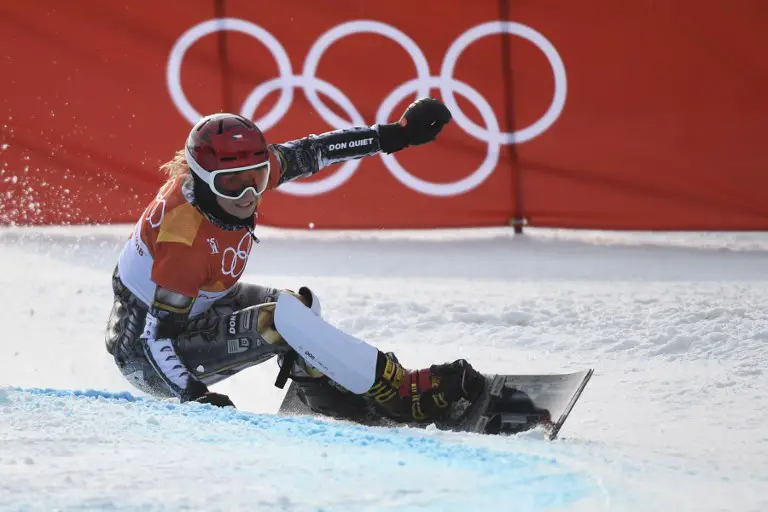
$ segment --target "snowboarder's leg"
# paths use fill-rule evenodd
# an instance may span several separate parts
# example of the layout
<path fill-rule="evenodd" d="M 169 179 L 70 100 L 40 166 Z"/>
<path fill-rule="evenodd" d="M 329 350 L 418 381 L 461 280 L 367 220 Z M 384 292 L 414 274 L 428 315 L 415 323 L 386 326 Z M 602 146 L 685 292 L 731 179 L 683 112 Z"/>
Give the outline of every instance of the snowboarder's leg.
<path fill-rule="evenodd" d="M 428 422 L 444 419 L 449 416 L 454 405 L 462 399 L 471 402 L 485 389 L 485 378 L 463 360 L 415 371 L 406 370 L 392 354 L 384 354 L 373 346 L 336 328 L 310 312 L 294 297 L 280 296 L 275 309 L 275 326 L 299 358 L 293 368 L 292 375 L 302 391 L 299 396 L 313 411 L 341 415 L 332 411 L 333 401 L 349 395 L 349 400 L 364 404 L 355 396 L 361 396 L 385 416 L 399 421 L 412 422 Z M 345 394 L 336 393 L 340 388 Z"/>
<path fill-rule="evenodd" d="M 297 297 L 308 306 L 314 298 L 315 307 L 319 309 L 319 301 L 307 288 L 302 288 L 299 295 L 292 291 L 244 283 L 240 283 L 232 293 L 214 303 L 205 314 L 191 321 L 185 331 L 176 341 L 177 350 L 184 363 L 207 385 L 214 384 L 247 368 L 263 362 L 277 355 L 286 353 L 290 348 L 274 328 L 274 303 L 281 294 L 290 294 Z"/>
<path fill-rule="evenodd" d="M 206 315 L 191 322 L 187 329 L 177 339 L 175 345 L 181 358 L 187 367 L 196 374 L 198 378 L 208 385 L 218 382 L 246 368 L 263 362 L 279 354 L 287 352 L 289 348 L 271 326 L 273 303 L 265 303 L 230 312 L 220 316 Z"/>
<path fill-rule="evenodd" d="M 107 325 L 105 336 L 106 347 L 108 352 L 113 355 L 117 367 L 128 381 L 138 389 L 151 395 L 162 397 L 170 397 L 174 395 L 146 358 L 139 339 L 143 329 L 148 308 L 124 286 L 117 276 L 117 270 L 113 275 L 113 288 L 115 295 L 113 306 Z"/>
<path fill-rule="evenodd" d="M 462 360 L 413 371 L 405 369 L 399 362 L 393 353 L 378 353 L 376 382 L 366 393 L 356 394 L 347 390 L 310 366 L 301 357 L 293 366 L 291 376 L 297 387 L 297 397 L 313 412 L 341 419 L 346 419 L 365 424 L 380 424 L 386 420 L 407 424 L 425 424 L 450 421 L 456 405 L 461 401 L 468 407 L 484 390 L 486 385 L 485 378 L 468 363 Z"/>
<path fill-rule="evenodd" d="M 181 347 L 188 349 L 190 362 L 184 361 L 193 369 L 200 368 L 206 384 L 217 382 L 243 369 L 268 359 L 282 350 L 275 347 L 262 348 L 266 344 L 257 331 L 241 328 L 258 317 L 252 306 L 276 299 L 280 292 L 274 288 L 244 283 L 240 283 L 232 292 L 215 303 L 205 314 L 191 320 L 185 332 L 178 341 Z M 115 298 L 105 334 L 106 348 L 112 354 L 119 369 L 129 382 L 142 391 L 155 396 L 170 397 L 174 396 L 146 358 L 139 339 L 145 322 L 148 307 L 131 293 L 121 282 L 115 273 L 113 277 L 113 287 Z M 231 323 L 233 316 L 236 327 L 233 334 Z M 265 329 L 264 333 L 270 340 L 270 333 Z M 253 346 L 259 350 L 250 350 Z"/>
<path fill-rule="evenodd" d="M 207 385 L 214 384 L 247 368 L 266 361 L 274 356 L 286 353 L 291 349 L 274 327 L 274 315 L 275 303 L 281 295 L 288 294 L 298 299 L 316 315 L 320 312 L 319 299 L 306 287 L 300 288 L 298 293 L 291 290 L 267 287 L 241 282 L 233 292 L 215 302 L 205 314 L 190 321 L 185 331 L 176 341 L 176 346 L 182 361 Z"/>
<path fill-rule="evenodd" d="M 310 366 L 302 358 L 297 357 L 290 370 L 290 378 L 296 383 L 298 399 L 306 405 L 312 412 L 338 419 L 348 420 L 363 424 L 375 425 L 380 423 L 382 417 L 376 410 L 371 400 L 367 396 L 355 394 L 343 388 L 323 374 Z M 286 363 L 282 354 L 279 358 L 281 367 Z"/>

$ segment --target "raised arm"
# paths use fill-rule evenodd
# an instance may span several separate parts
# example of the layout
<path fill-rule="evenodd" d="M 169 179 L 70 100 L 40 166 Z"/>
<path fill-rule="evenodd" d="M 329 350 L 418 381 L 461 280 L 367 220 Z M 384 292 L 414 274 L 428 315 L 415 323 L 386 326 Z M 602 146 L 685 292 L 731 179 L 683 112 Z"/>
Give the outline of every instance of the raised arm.
<path fill-rule="evenodd" d="M 434 140 L 441 130 L 451 119 L 450 111 L 439 101 L 432 98 L 423 98 L 411 104 L 398 122 L 386 124 L 377 124 L 370 127 L 362 126 L 332 131 L 270 146 L 271 150 L 280 163 L 280 172 L 274 187 L 298 178 L 310 176 L 329 165 L 370 156 L 380 152 L 393 153 L 409 146 L 425 144 Z"/>

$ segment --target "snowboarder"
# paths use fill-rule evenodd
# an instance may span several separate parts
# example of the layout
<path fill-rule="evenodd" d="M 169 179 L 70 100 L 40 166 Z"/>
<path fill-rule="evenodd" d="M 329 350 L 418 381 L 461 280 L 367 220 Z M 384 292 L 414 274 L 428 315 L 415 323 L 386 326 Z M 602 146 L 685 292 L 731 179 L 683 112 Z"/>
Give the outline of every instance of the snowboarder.
<path fill-rule="evenodd" d="M 485 378 L 463 359 L 418 370 L 404 369 L 394 354 L 378 352 L 374 385 L 364 394 L 354 394 L 328 378 L 292 351 L 274 325 L 274 307 L 280 294 L 292 294 L 319 316 L 321 302 L 307 286 L 295 291 L 239 282 L 255 238 L 253 231 L 263 193 L 284 183 L 316 173 L 328 165 L 370 156 L 380 152 L 391 153 L 433 141 L 452 115 L 436 98 L 422 98 L 410 105 L 398 122 L 342 129 L 279 144 L 268 145 L 260 129 L 247 119 L 227 112 L 204 117 L 191 129 L 184 148 L 162 167 L 168 179 L 141 216 L 120 255 L 112 279 L 115 300 L 107 326 L 106 345 L 123 375 L 137 388 L 152 395 L 221 406 L 235 406 L 228 396 L 210 391 L 208 386 L 277 355 L 283 377 L 290 376 L 299 387 L 301 400 L 315 412 L 365 423 L 385 418 L 404 423 L 427 423 L 446 417 L 452 404 L 462 399 L 473 401 L 485 388 Z"/>

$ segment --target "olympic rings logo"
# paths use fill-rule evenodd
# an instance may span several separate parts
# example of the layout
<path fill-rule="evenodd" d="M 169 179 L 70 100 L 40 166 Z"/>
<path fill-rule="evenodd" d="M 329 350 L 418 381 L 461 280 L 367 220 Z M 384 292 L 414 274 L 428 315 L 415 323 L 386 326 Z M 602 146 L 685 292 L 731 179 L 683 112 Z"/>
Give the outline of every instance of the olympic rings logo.
<path fill-rule="evenodd" d="M 301 88 L 315 110 L 334 129 L 367 124 L 349 98 L 334 85 L 316 76 L 318 65 L 325 51 L 335 42 L 349 35 L 361 33 L 377 34 L 395 41 L 409 54 L 416 68 L 416 77 L 395 88 L 381 103 L 376 114 L 375 123 L 387 123 L 396 105 L 410 94 L 416 93 L 418 97 L 428 96 L 431 89 L 439 90 L 457 125 L 470 136 L 486 143 L 488 148 L 485 160 L 469 175 L 452 183 L 435 183 L 416 177 L 403 168 L 393 155 L 379 154 L 387 169 L 406 187 L 427 195 L 445 197 L 466 193 L 484 182 L 496 167 L 502 145 L 528 141 L 543 133 L 557 120 L 565 104 L 567 89 L 565 65 L 555 47 L 541 34 L 530 27 L 516 22 L 496 21 L 487 22 L 468 29 L 453 42 L 445 54 L 439 76 L 432 76 L 425 56 L 418 46 L 407 34 L 392 26 L 378 21 L 358 20 L 337 25 L 319 37 L 308 52 L 301 75 L 294 75 L 288 54 L 279 41 L 270 33 L 256 24 L 238 18 L 224 18 L 205 21 L 187 30 L 174 44 L 167 63 L 166 78 L 170 94 L 179 112 L 193 125 L 202 116 L 189 102 L 182 89 L 180 76 L 183 58 L 188 49 L 202 37 L 221 30 L 235 31 L 249 35 L 266 45 L 276 60 L 280 76 L 256 86 L 243 103 L 240 114 L 250 119 L 266 95 L 279 89 L 280 96 L 273 108 L 262 118 L 254 121 L 264 132 L 280 121 L 291 106 L 295 88 Z M 495 113 L 485 98 L 469 85 L 452 77 L 460 54 L 471 44 L 481 38 L 499 33 L 508 33 L 524 38 L 535 45 L 545 54 L 554 75 L 554 96 L 546 112 L 534 124 L 512 132 L 501 132 Z M 326 193 L 342 185 L 354 174 L 362 160 L 353 160 L 342 164 L 336 172 L 327 174 L 323 179 L 311 182 L 294 182 L 283 184 L 278 190 L 297 196 L 311 196 Z M 464 114 L 456 101 L 455 94 L 463 96 L 479 111 L 485 127 L 478 126 Z M 325 94 L 345 111 L 349 119 L 339 117 L 321 101 L 318 92 Z"/>
<path fill-rule="evenodd" d="M 250 233 L 246 233 L 241 239 L 238 244 L 237 249 L 231 247 L 227 247 L 222 254 L 222 274 L 231 276 L 235 278 L 239 277 L 245 269 L 247 261 L 252 245 L 252 239 Z"/>

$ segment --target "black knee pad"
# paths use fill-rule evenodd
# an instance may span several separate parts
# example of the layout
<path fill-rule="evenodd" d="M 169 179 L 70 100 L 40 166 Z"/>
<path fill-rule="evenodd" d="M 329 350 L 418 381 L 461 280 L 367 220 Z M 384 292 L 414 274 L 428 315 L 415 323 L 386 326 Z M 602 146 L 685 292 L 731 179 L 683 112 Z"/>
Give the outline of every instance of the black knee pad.
<path fill-rule="evenodd" d="M 274 304 L 262 304 L 249 307 L 219 317 L 204 317 L 190 324 L 189 328 L 176 340 L 176 347 L 180 357 L 189 368 L 198 376 L 204 376 L 262 362 L 290 349 L 274 328 L 273 323 Z"/>

